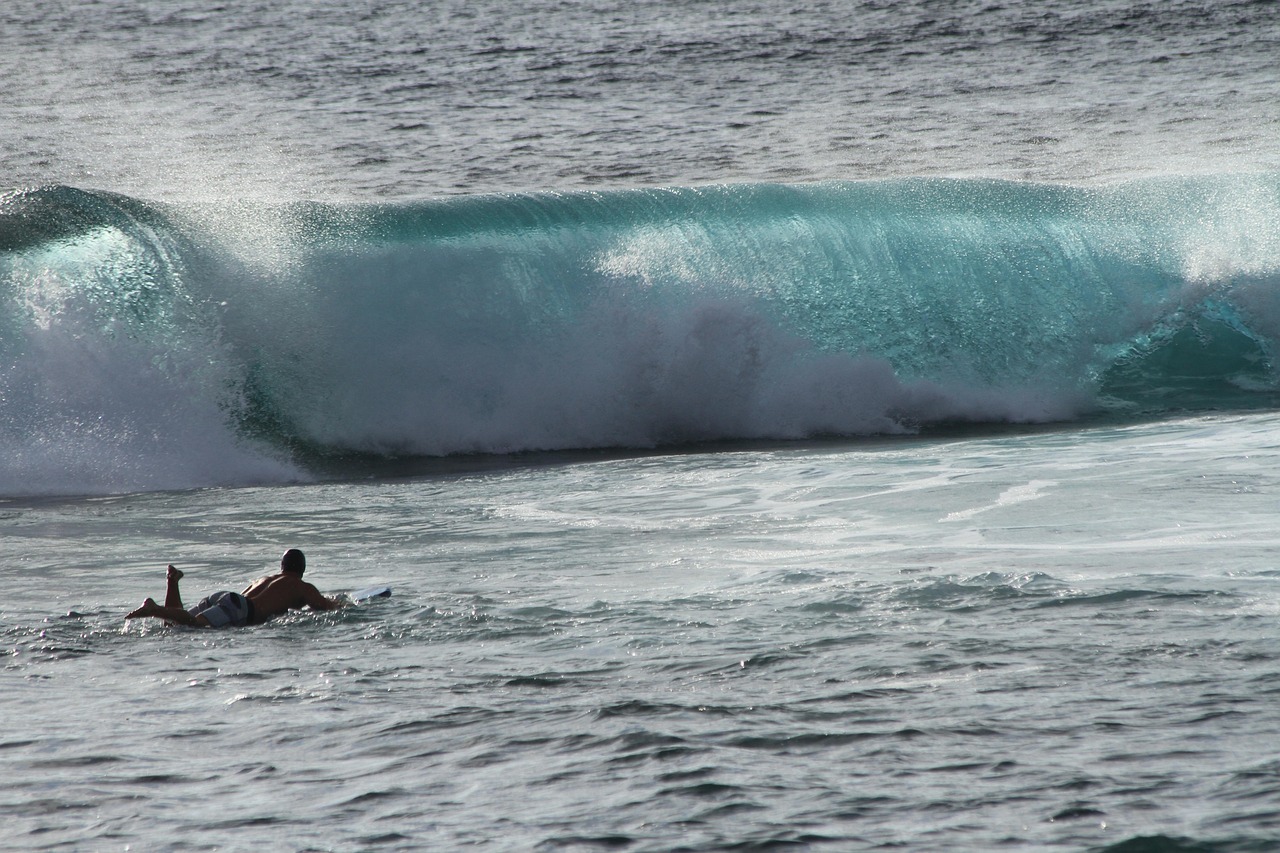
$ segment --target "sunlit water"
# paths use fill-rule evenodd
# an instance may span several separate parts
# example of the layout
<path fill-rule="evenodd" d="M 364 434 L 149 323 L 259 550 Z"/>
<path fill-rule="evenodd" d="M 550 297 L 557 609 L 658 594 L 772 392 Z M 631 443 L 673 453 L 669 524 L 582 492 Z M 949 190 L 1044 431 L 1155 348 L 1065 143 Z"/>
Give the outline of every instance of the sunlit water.
<path fill-rule="evenodd" d="M 10 845 L 28 849 L 124 847 L 190 849 L 453 849 L 476 842 L 499 848 L 720 849 L 795 842 L 838 849 L 1088 849 L 1142 836 L 1185 837 L 1224 851 L 1275 837 L 1279 766 L 1265 745 L 1277 729 L 1277 535 L 1274 529 L 1280 418 L 1258 415 L 1064 431 L 628 458 L 370 482 L 7 504 L 3 539 L 5 672 L 2 800 Z M 147 594 L 159 595 L 167 559 L 185 567 L 187 594 L 234 585 L 265 567 L 286 544 L 308 549 L 313 581 L 331 592 L 387 581 L 394 597 L 330 614 L 301 614 L 245 631 L 204 632 L 122 622 L 123 611 Z"/>

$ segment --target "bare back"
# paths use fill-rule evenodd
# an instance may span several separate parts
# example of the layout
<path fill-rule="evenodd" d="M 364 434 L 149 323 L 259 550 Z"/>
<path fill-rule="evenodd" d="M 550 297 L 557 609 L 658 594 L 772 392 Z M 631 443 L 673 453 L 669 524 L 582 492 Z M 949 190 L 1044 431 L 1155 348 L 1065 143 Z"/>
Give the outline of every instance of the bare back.
<path fill-rule="evenodd" d="M 288 610 L 310 607 L 314 610 L 331 610 L 339 606 L 339 602 L 326 597 L 313 585 L 305 581 L 298 575 L 286 572 L 260 578 L 249 585 L 242 594 L 253 603 L 255 621 L 261 623 Z"/>

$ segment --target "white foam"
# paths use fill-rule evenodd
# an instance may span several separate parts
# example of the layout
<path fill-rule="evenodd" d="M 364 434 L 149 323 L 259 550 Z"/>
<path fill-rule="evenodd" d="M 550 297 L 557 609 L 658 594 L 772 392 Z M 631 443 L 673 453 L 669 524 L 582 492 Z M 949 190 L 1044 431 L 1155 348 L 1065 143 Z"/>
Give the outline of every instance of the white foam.
<path fill-rule="evenodd" d="M 239 438 L 228 415 L 235 407 L 236 380 L 215 337 L 205 336 L 199 326 L 168 327 L 164 308 L 144 319 L 146 300 L 164 300 L 164 294 L 107 292 L 127 279 L 144 286 L 150 273 L 138 266 L 118 234 L 107 228 L 72 245 L 56 244 L 57 262 L 32 254 L 13 279 L 20 284 L 9 307 L 11 331 L 0 373 L 0 388 L 4 403 L 0 426 L 0 495 L 82 494 L 182 488 L 298 479 L 304 475 L 294 466 Z M 103 307 L 115 297 L 122 300 L 120 305 Z"/>

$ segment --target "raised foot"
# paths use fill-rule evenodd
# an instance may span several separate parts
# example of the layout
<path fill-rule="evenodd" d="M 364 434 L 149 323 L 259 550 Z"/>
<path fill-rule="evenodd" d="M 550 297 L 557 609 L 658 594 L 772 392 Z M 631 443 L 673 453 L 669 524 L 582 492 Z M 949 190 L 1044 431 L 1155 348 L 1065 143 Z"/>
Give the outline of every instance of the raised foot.
<path fill-rule="evenodd" d="M 171 564 L 167 568 L 167 578 L 170 580 L 179 580 L 184 577 L 184 573 Z"/>

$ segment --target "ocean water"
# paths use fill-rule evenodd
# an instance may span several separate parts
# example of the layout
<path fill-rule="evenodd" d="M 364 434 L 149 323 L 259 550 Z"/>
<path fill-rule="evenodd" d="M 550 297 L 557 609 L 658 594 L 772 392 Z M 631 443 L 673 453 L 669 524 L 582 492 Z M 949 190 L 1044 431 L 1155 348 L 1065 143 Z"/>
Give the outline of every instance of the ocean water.
<path fill-rule="evenodd" d="M 0 848 L 19 850 L 858 850 L 1269 851 L 1280 847 L 1280 649 L 1274 632 L 1280 609 L 1280 375 L 1280 7 L 1271 2 L 559 3 L 16 3 L 0 11 L 0 578 Z M 178 564 L 188 600 L 268 572 L 287 546 L 307 551 L 310 579 L 330 593 L 389 583 L 392 598 L 236 631 L 193 631 L 123 620 L 123 613 L 163 591 L 165 563 Z"/>

